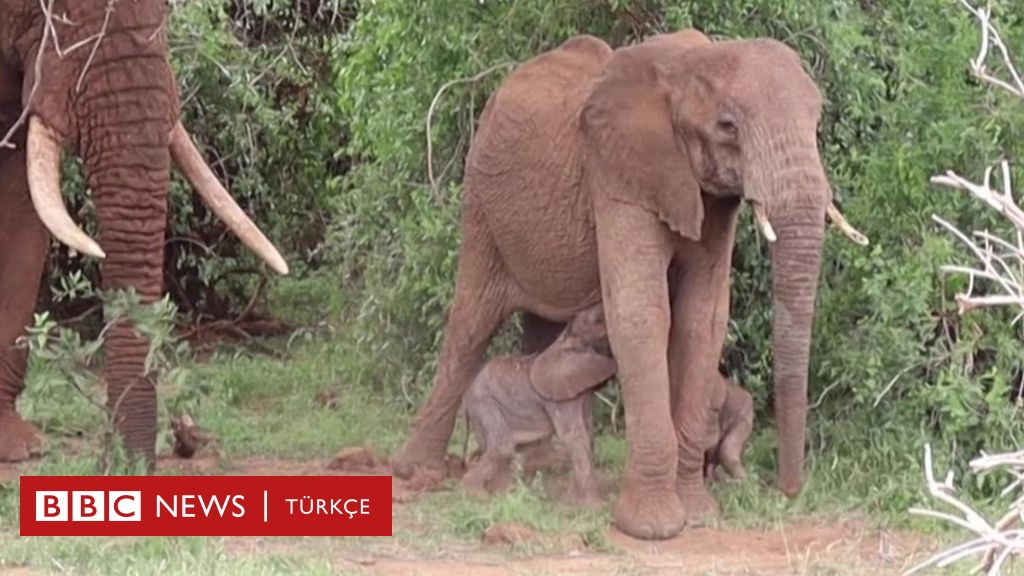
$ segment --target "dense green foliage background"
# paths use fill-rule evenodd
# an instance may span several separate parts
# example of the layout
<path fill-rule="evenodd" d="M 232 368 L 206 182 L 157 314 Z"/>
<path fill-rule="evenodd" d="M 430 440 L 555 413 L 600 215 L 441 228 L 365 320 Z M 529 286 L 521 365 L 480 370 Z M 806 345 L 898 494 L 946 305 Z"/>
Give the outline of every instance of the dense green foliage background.
<path fill-rule="evenodd" d="M 827 244 L 811 371 L 813 457 L 823 462 L 854 458 L 877 470 L 916 468 L 925 440 L 965 457 L 1019 443 L 1024 343 L 1008 312 L 985 311 L 958 318 L 952 296 L 965 282 L 938 274 L 938 266 L 967 258 L 929 219 L 934 212 L 969 230 L 1003 224 L 966 195 L 928 185 L 929 176 L 949 168 L 978 179 L 985 165 L 1024 154 L 1024 106 L 980 84 L 967 73 L 979 39 L 976 24 L 955 1 L 792 0 L 646 1 L 604 0 L 458 0 L 294 3 L 275 0 L 200 0 L 175 4 L 170 30 L 187 121 L 234 192 L 290 255 L 295 277 L 274 282 L 267 302 L 271 310 L 301 324 L 325 321 L 347 345 L 346 378 L 375 383 L 383 393 L 419 400 L 430 385 L 456 268 L 461 161 L 486 98 L 509 69 L 502 67 L 478 81 L 453 86 L 439 102 L 433 125 L 433 158 L 441 184 L 433 191 L 426 176 L 425 116 L 436 91 L 446 82 L 529 57 L 586 31 L 617 46 L 690 25 L 718 38 L 767 36 L 784 41 L 802 54 L 827 99 L 820 139 L 828 171 L 847 217 L 872 238 L 871 248 L 861 249 L 833 234 Z M 244 303 L 255 282 L 254 263 L 181 186 L 177 186 L 167 268 L 170 290 L 188 320 L 228 315 Z M 745 220 L 733 274 L 733 319 L 723 367 L 755 393 L 765 434 L 771 436 L 770 278 L 766 256 Z M 996 2 L 997 21 L 1024 59 L 1024 4 Z M 878 491 L 898 498 L 907 488 L 879 479 Z M 53 270 L 57 279 L 75 266 L 63 259 Z M 765 467 L 774 467 L 768 450 L 754 453 Z"/>

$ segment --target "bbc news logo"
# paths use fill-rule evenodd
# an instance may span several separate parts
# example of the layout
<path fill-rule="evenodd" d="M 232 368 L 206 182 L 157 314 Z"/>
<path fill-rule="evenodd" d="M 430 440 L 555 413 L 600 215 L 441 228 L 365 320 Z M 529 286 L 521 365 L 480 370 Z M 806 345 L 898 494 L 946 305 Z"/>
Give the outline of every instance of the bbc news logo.
<path fill-rule="evenodd" d="M 388 536 L 392 535 L 391 476 L 298 476 L 124 477 L 75 477 L 21 476 L 21 536 L 67 535 L 252 536 Z"/>
<path fill-rule="evenodd" d="M 68 521 L 81 522 L 141 522 L 141 491 L 73 491 L 69 492 L 59 491 L 37 491 L 36 495 L 35 518 L 36 522 L 64 522 Z"/>

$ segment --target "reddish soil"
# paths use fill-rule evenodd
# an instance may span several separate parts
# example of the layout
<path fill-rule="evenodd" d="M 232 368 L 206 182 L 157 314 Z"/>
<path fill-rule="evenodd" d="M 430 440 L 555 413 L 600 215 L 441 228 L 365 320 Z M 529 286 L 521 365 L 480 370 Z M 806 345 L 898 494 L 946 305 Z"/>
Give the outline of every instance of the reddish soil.
<path fill-rule="evenodd" d="M 662 542 L 639 541 L 610 528 L 606 537 L 613 551 L 588 550 L 580 534 L 542 534 L 518 524 L 498 524 L 485 531 L 479 543 L 443 544 L 427 555 L 417 546 L 409 546 L 393 541 L 378 548 L 361 541 L 356 550 L 344 545 L 325 551 L 337 568 L 369 574 L 443 576 L 455 574 L 489 575 L 548 574 L 586 575 L 613 574 L 753 574 L 780 575 L 825 573 L 832 574 L 897 574 L 928 553 L 931 543 L 918 535 L 871 529 L 864 520 L 853 518 L 803 519 L 762 529 L 740 529 L 725 527 L 688 529 L 678 537 Z M 390 474 L 386 460 L 358 447 L 341 450 L 337 458 L 294 462 L 255 457 L 231 463 L 230 472 L 241 474 Z M 418 534 L 417 523 L 409 508 L 423 490 L 413 483 L 396 478 L 393 485 L 395 535 Z M 160 468 L 209 473 L 218 466 L 215 455 L 200 456 L 193 460 L 161 459 Z M 275 543 L 274 549 L 280 553 L 307 553 L 308 540 Z M 256 543 L 236 540 L 228 548 L 239 553 L 250 553 Z M 528 554 L 529 546 L 541 544 L 550 552 L 538 555 Z"/>
<path fill-rule="evenodd" d="M 589 550 L 580 534 L 541 534 L 524 525 L 500 524 L 490 527 L 478 541 L 441 536 L 424 527 L 413 506 L 423 489 L 396 478 L 393 484 L 394 538 L 379 539 L 283 538 L 223 538 L 228 553 L 243 555 L 266 553 L 330 559 L 336 569 L 359 574 L 449 576 L 456 574 L 499 576 L 529 574 L 588 575 L 621 574 L 653 575 L 804 574 L 897 574 L 928 553 L 934 544 L 920 535 L 871 529 L 865 521 L 854 518 L 799 519 L 760 529 L 721 527 L 688 529 L 678 537 L 662 542 L 638 541 L 610 528 L 606 534 L 611 550 Z M 190 460 L 168 455 L 159 458 L 158 471 L 201 474 L 302 475 L 390 474 L 387 461 L 359 447 L 341 451 L 337 458 L 294 461 L 255 457 L 223 462 L 212 448 L 200 451 Z M 0 464 L 0 483 L 16 479 L 21 466 Z M 4 576 L 24 576 L 33 572 L 0 570 Z M 530 547 L 539 545 L 546 553 L 531 553 Z"/>

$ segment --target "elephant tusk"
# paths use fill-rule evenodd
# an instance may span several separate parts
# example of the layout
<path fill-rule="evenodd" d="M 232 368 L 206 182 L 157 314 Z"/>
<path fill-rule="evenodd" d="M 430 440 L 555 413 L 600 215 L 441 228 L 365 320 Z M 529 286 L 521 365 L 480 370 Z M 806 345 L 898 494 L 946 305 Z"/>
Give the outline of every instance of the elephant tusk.
<path fill-rule="evenodd" d="M 57 240 L 79 253 L 102 259 L 106 256 L 101 247 L 75 223 L 65 207 L 61 193 L 60 170 L 61 141 L 57 134 L 40 119 L 34 116 L 29 121 L 27 144 L 27 177 L 30 195 L 34 207 L 42 223 Z"/>
<path fill-rule="evenodd" d="M 249 248 L 275 271 L 282 275 L 287 275 L 290 270 L 279 252 L 245 213 L 220 183 L 202 157 L 180 120 L 172 130 L 170 136 L 170 152 L 176 165 L 192 186 L 208 208 Z"/>
<path fill-rule="evenodd" d="M 765 213 L 762 205 L 755 203 L 751 203 L 756 224 L 757 224 L 758 228 L 765 238 L 770 243 L 774 243 L 778 240 L 775 232 Z"/>
<path fill-rule="evenodd" d="M 853 227 L 834 204 L 830 202 L 827 208 L 826 213 L 828 217 L 839 230 L 852 241 L 859 245 L 864 246 L 869 245 L 869 239 L 863 234 Z"/>

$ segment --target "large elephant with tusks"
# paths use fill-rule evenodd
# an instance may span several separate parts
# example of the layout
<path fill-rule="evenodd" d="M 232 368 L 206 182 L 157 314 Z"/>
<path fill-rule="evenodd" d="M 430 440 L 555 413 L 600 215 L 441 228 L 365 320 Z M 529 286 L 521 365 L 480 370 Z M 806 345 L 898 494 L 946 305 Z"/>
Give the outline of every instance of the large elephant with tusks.
<path fill-rule="evenodd" d="M 288 273 L 281 255 L 219 184 L 179 120 L 180 109 L 174 78 L 168 59 L 165 34 L 166 4 L 165 0 L 0 0 L 0 138 L 10 133 L 9 147 L 0 148 L 0 461 L 22 461 L 40 449 L 39 433 L 15 411 L 16 398 L 24 388 L 27 352 L 14 344 L 32 318 L 51 236 L 81 254 L 104 259 L 101 272 L 104 290 L 134 289 L 145 304 L 158 300 L 161 295 L 170 165 L 176 164 L 212 211 L 278 273 Z M 149 343 L 123 321 L 107 331 L 105 345 L 108 407 L 128 451 L 154 463 L 157 403 L 154 382 L 143 370 Z M 63 148 L 82 158 L 99 222 L 100 243 L 88 237 L 70 217 L 61 198 L 60 157 Z"/>

